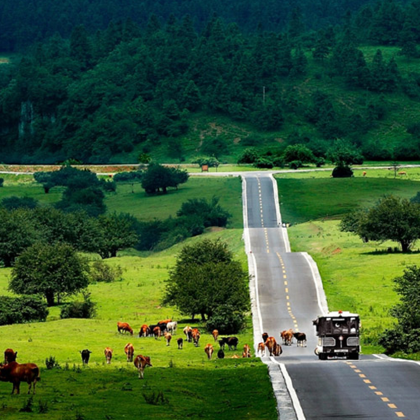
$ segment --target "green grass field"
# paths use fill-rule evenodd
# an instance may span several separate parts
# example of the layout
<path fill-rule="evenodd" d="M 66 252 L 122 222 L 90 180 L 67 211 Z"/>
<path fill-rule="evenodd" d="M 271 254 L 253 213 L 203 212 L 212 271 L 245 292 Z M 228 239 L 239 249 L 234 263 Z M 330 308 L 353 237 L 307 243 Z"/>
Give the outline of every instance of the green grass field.
<path fill-rule="evenodd" d="M 349 179 L 338 179 L 302 176 L 300 179 L 297 174 L 292 178 L 282 175 L 277 178 L 283 219 L 293 224 L 288 230 L 292 251 L 307 251 L 316 261 L 322 278 L 330 310 L 348 310 L 360 313 L 363 327 L 362 337 L 364 354 L 384 351 L 377 343 L 378 335 L 394 321 L 389 314 L 389 309 L 398 302 L 398 297 L 394 291 L 392 279 L 403 274 L 404 267 L 419 262 L 419 251 L 404 254 L 400 252 L 387 253 L 389 247 L 393 248 L 400 246 L 395 242 L 376 243 L 372 242 L 364 243 L 356 235 L 340 232 L 338 228 L 339 218 L 344 214 L 352 210 L 373 205 L 382 195 L 391 193 L 411 199 L 420 189 L 418 168 L 407 169 L 409 179 L 381 178 L 388 172 L 371 170 L 368 177 L 357 177 Z"/>
<path fill-rule="evenodd" d="M 162 252 L 144 256 L 132 250 L 121 252 L 117 258 L 107 260 L 107 264 L 120 265 L 123 270 L 123 280 L 112 283 L 98 283 L 89 285 L 92 300 L 97 303 L 97 316 L 91 320 L 77 319 L 60 320 L 60 307 L 53 307 L 46 322 L 0 327 L 0 342 L 4 349 L 9 347 L 18 351 L 18 362 L 35 362 L 42 368 L 41 381 L 37 387 L 37 393 L 33 400 L 32 413 L 20 412 L 28 400 L 26 384 L 21 384 L 21 396 L 9 396 L 13 385 L 0 382 L 0 419 L 26 419 L 36 417 L 44 410 L 48 419 L 109 419 L 142 418 L 147 419 L 226 418 L 233 409 L 236 417 L 251 419 L 259 418 L 270 419 L 277 417 L 276 404 L 266 366 L 254 357 L 250 359 L 231 359 L 232 354 L 241 355 L 243 344 L 253 344 L 251 319 L 249 315 L 246 330 L 238 335 L 239 341 L 238 351 L 226 351 L 226 358 L 207 360 L 203 346 L 214 341 L 201 322 L 188 319 L 180 314 L 175 308 L 162 306 L 161 301 L 169 268 L 174 265 L 177 254 L 185 244 L 203 240 L 201 235 Z M 147 197 L 139 190 L 132 193 L 131 186 L 119 187 L 116 194 L 108 195 L 106 201 L 109 211 L 130 212 L 144 219 L 172 217 L 187 198 L 219 196 L 222 206 L 226 206 L 233 215 L 231 228 L 206 233 L 204 237 L 220 238 L 228 243 L 235 256 L 246 267 L 246 257 L 242 240 L 241 184 L 239 178 L 192 178 L 177 191 L 170 192 L 167 196 Z M 25 195 L 34 197 L 44 204 L 59 200 L 60 192 L 53 189 L 47 194 L 27 176 L 20 177 L 6 176 L 4 186 L 0 191 L 0 199 L 10 195 Z M 140 325 L 153 323 L 169 317 L 179 321 L 178 331 L 168 348 L 164 339 L 137 338 Z M 127 363 L 123 349 L 127 342 L 132 342 L 136 353 L 150 356 L 153 367 L 145 369 L 145 380 L 139 380 L 137 371 L 132 363 Z M 176 339 L 183 336 L 182 330 L 187 324 L 199 327 L 203 334 L 198 348 L 191 343 L 184 343 L 183 350 L 177 350 Z M 1 268 L 0 273 L 0 295 L 11 295 L 7 288 L 11 269 Z M 129 322 L 135 332 L 134 336 L 117 333 L 116 321 Z M 79 351 L 87 347 L 93 352 L 88 366 L 82 367 Z M 112 365 L 106 365 L 103 350 L 108 346 L 114 349 Z M 45 359 L 54 356 L 61 368 L 46 370 Z M 147 403 L 146 399 L 152 400 L 153 393 L 163 396 L 156 404 Z"/>

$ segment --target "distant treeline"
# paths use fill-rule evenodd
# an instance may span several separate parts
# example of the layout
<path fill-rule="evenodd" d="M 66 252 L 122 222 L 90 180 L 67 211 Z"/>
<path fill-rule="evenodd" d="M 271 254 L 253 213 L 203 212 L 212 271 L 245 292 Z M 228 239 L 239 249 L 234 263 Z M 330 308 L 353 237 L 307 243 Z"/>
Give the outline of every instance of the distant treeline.
<path fill-rule="evenodd" d="M 343 25 L 308 31 L 305 26 L 305 15 L 311 9 L 293 9 L 289 24 L 282 33 L 260 30 L 250 34 L 216 17 L 211 18 L 200 33 L 195 29 L 194 20 L 188 15 L 178 20 L 173 14 L 165 22 L 150 14 L 146 25 L 140 26 L 130 20 L 111 22 L 105 30 L 91 33 L 82 25 L 74 27 L 68 40 L 56 35 L 32 47 L 32 52 L 15 65 L 0 67 L 0 147 L 3 162 L 54 162 L 74 158 L 83 162 L 106 163 L 114 156 L 121 156 L 137 150 L 148 154 L 165 143 L 168 156 L 182 159 L 184 151 L 181 139 L 188 135 L 190 116 L 197 113 L 228 116 L 231 120 L 249 123 L 259 133 L 279 132 L 285 124 L 303 128 L 287 135 L 281 147 L 291 144 L 305 144 L 318 156 L 323 156 L 336 138 L 346 139 L 358 146 L 366 159 L 419 159 L 420 123 L 411 123 L 406 126 L 406 137 L 398 145 L 367 143 L 368 134 L 395 108 L 387 97 L 398 95 L 408 101 L 420 101 L 420 74 L 415 72 L 400 73 L 394 58 L 384 59 L 379 45 L 394 45 L 407 60 L 419 59 L 417 45 L 420 41 L 420 0 L 405 5 L 389 0 L 362 7 L 356 14 L 346 13 Z M 216 157 L 229 154 L 227 139 L 215 136 L 204 141 L 200 153 Z M 378 46 L 376 54 L 368 62 L 360 48 L 362 43 Z M 260 147 L 258 137 L 240 145 Z M 343 92 L 356 98 L 343 105 Z M 306 84 L 308 73 L 316 83 Z"/>
<path fill-rule="evenodd" d="M 355 12 L 365 5 L 375 3 L 370 0 L 288 0 L 284 1 L 250 0 L 237 0 L 230 2 L 219 0 L 146 0 L 142 1 L 132 0 L 68 0 L 2 0 L 0 4 L 0 51 L 14 52 L 33 44 L 34 41 L 42 41 L 58 33 L 64 38 L 68 38 L 76 26 L 83 24 L 90 34 L 94 34 L 96 30 L 105 30 L 111 21 L 123 21 L 130 18 L 141 27 L 145 27 L 151 14 L 155 14 L 161 21 L 165 21 L 172 15 L 179 19 L 190 13 L 197 31 L 202 31 L 211 16 L 216 15 L 228 23 L 236 22 L 243 32 L 254 32 L 260 28 L 271 31 L 285 31 L 296 8 L 302 9 L 303 23 L 309 30 L 341 23 L 347 11 Z"/>

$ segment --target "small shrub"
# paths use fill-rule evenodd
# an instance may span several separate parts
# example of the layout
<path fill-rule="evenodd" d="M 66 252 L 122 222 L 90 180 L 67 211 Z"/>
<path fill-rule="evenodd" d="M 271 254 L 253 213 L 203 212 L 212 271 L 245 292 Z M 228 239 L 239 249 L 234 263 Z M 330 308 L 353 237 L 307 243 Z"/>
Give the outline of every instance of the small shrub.
<path fill-rule="evenodd" d="M 60 315 L 60 319 L 71 318 L 93 318 L 96 314 L 96 303 L 92 302 L 90 298 L 90 293 L 84 292 L 83 294 L 84 298 L 84 302 L 72 302 L 64 305 L 61 310 Z"/>
<path fill-rule="evenodd" d="M 335 178 L 339 178 L 352 177 L 353 175 L 353 171 L 349 166 L 345 165 L 339 165 L 334 168 L 332 172 L 332 177 Z"/>
<path fill-rule="evenodd" d="M 26 402 L 24 402 L 23 407 L 18 411 L 22 412 L 26 412 L 30 413 L 33 412 L 32 405 L 33 407 L 33 396 L 30 396 Z"/>
<path fill-rule="evenodd" d="M 0 296 L 0 325 L 4 325 L 28 322 L 31 321 L 45 321 L 49 312 L 47 308 L 47 305 L 40 297 L 27 295 L 18 298 L 14 298 L 6 296 Z"/>
<path fill-rule="evenodd" d="M 46 368 L 49 370 L 54 368 L 55 367 L 60 367 L 59 363 L 57 361 L 56 363 L 55 357 L 51 356 L 50 357 L 45 359 Z"/>
<path fill-rule="evenodd" d="M 105 192 L 115 192 L 116 190 L 116 183 L 113 181 L 108 181 L 101 177 L 100 184 L 102 188 Z"/>
<path fill-rule="evenodd" d="M 108 283 L 113 282 L 119 279 L 120 281 L 123 271 L 120 265 L 114 266 L 109 265 L 102 260 L 96 260 L 92 265 L 90 273 L 92 283 L 93 282 L 104 282 Z"/>
<path fill-rule="evenodd" d="M 48 412 L 48 402 L 46 401 L 39 400 L 38 405 L 37 412 L 40 414 L 44 414 Z"/>
<path fill-rule="evenodd" d="M 299 160 L 293 160 L 295 161 L 291 161 L 289 164 L 290 169 L 292 169 L 296 170 L 301 167 L 302 167 L 302 162 Z"/>
<path fill-rule="evenodd" d="M 4 178 L 0 178 L 0 187 L 3 187 L 4 185 L 3 186 L 4 182 Z"/>
<path fill-rule="evenodd" d="M 163 391 L 156 392 L 154 391 L 150 394 L 143 393 L 143 396 L 147 404 L 156 405 L 164 405 L 169 404 L 169 400 L 164 396 Z"/>

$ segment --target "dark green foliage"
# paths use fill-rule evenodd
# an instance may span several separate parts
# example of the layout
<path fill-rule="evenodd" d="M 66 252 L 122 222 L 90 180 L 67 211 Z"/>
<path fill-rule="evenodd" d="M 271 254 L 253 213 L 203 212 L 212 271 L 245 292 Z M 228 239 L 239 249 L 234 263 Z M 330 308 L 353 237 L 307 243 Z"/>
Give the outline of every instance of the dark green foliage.
<path fill-rule="evenodd" d="M 344 164 L 340 164 L 334 168 L 332 172 L 332 177 L 335 178 L 343 178 L 352 177 L 353 175 L 353 171 L 350 166 Z"/>
<path fill-rule="evenodd" d="M 136 231 L 135 219 L 131 215 L 122 213 L 118 214 L 115 212 L 111 214 L 102 215 L 98 218 L 98 222 L 100 230 L 100 236 L 97 247 L 97 251 L 102 258 L 109 258 L 116 257 L 118 251 L 127 248 L 134 246 L 138 242 L 138 237 Z"/>
<path fill-rule="evenodd" d="M 302 161 L 298 160 L 293 160 L 295 161 L 291 161 L 289 164 L 290 169 L 295 169 L 295 170 L 303 166 Z"/>
<path fill-rule="evenodd" d="M 364 212 L 360 212 L 344 217 L 341 226 L 342 230 L 356 233 L 364 240 L 370 240 L 382 242 L 388 240 L 399 242 L 403 252 L 409 251 L 417 239 L 420 239 L 420 206 L 408 200 L 390 195 L 381 198 L 375 206 Z"/>
<path fill-rule="evenodd" d="M 163 391 L 159 391 L 157 392 L 153 391 L 152 393 L 148 394 L 144 393 L 142 394 L 147 404 L 156 405 L 165 405 L 169 404 L 169 402 L 168 398 L 164 395 Z"/>
<path fill-rule="evenodd" d="M 90 298 L 90 293 L 83 293 L 84 300 L 82 302 L 76 301 L 69 303 L 64 304 L 61 309 L 60 314 L 60 319 L 71 318 L 93 318 L 96 313 L 96 303 L 92 302 Z"/>
<path fill-rule="evenodd" d="M 113 180 L 118 183 L 121 182 L 125 182 L 129 183 L 140 182 L 142 178 L 143 174 L 142 172 L 138 171 L 133 171 L 131 172 L 121 172 L 114 175 Z"/>
<path fill-rule="evenodd" d="M 210 332 L 216 329 L 219 331 L 219 334 L 235 334 L 241 331 L 245 326 L 245 318 L 243 312 L 238 311 L 230 305 L 220 305 L 214 312 L 212 316 L 207 320 L 206 325 L 206 329 Z"/>
<path fill-rule="evenodd" d="M 5 296 L 1 296 L 0 303 L 0 325 L 6 325 L 18 323 L 24 323 L 33 321 L 42 322 L 46 320 L 49 312 L 46 304 L 39 296 L 31 296 L 22 296 L 17 298 Z"/>
<path fill-rule="evenodd" d="M 266 168 L 270 169 L 271 168 L 274 166 L 273 162 L 269 159 L 261 157 L 259 157 L 252 165 L 258 168 Z"/>
<path fill-rule="evenodd" d="M 88 276 L 89 267 L 87 261 L 78 255 L 71 246 L 65 244 L 49 245 L 37 243 L 22 252 L 22 253 L 16 261 L 12 271 L 9 287 L 14 293 L 23 294 L 39 294 L 46 298 L 48 306 L 52 306 L 55 301 L 55 297 L 61 297 L 71 295 L 87 287 L 89 281 Z"/>
<path fill-rule="evenodd" d="M 316 159 L 313 153 L 309 148 L 302 144 L 294 144 L 287 147 L 284 152 L 283 157 L 284 161 L 287 163 L 297 160 L 303 162 L 301 163 L 306 163 L 315 162 Z"/>
<path fill-rule="evenodd" d="M 96 217 L 106 212 L 106 208 L 104 201 L 105 196 L 102 189 L 97 187 L 89 187 L 80 189 L 69 187 L 65 190 L 60 201 L 56 204 L 56 208 L 68 213 L 82 211 L 86 212 L 89 216 Z"/>
<path fill-rule="evenodd" d="M 201 224 L 205 227 L 213 226 L 226 227 L 231 214 L 220 206 L 218 197 L 211 197 L 213 198 L 209 201 L 204 198 L 198 199 L 191 199 L 183 203 L 180 209 L 177 213 L 177 216 L 186 218 L 186 220 L 195 217 L 200 219 Z M 193 233 L 192 236 L 196 236 Z"/>
<path fill-rule="evenodd" d="M 37 207 L 38 207 L 38 201 L 32 197 L 26 197 L 10 196 L 12 197 L 7 197 L 1 200 L 1 207 L 2 207 L 8 210 L 12 210 L 20 208 L 33 209 Z"/>
<path fill-rule="evenodd" d="M 164 303 L 176 305 L 182 313 L 189 314 L 193 317 L 198 313 L 204 321 L 206 316 L 211 317 L 220 305 L 230 305 L 242 314 L 249 307 L 248 290 L 248 276 L 238 261 L 233 260 L 233 254 L 227 249 L 227 244 L 220 241 L 204 240 L 191 246 L 185 246 L 179 255 L 175 266 L 170 272 L 170 276 L 168 280 L 164 299 Z"/>
<path fill-rule="evenodd" d="M 33 396 L 30 396 L 23 404 L 22 408 L 18 411 L 20 412 L 24 412 L 31 413 L 33 412 Z"/>
<path fill-rule="evenodd" d="M 4 185 L 4 178 L 0 178 L 0 188 L 4 186 L 3 183 Z"/>
<path fill-rule="evenodd" d="M 106 192 L 115 192 L 116 190 L 116 183 L 113 181 L 109 181 L 103 178 L 99 180 L 101 181 L 100 182 L 101 188 Z"/>
<path fill-rule="evenodd" d="M 349 166 L 353 164 L 363 164 L 363 157 L 359 151 L 355 146 L 348 142 L 342 140 L 338 140 L 334 142 L 333 146 L 328 149 L 327 154 L 327 158 L 332 162 L 338 166 Z"/>
<path fill-rule="evenodd" d="M 169 187 L 178 188 L 178 185 L 187 182 L 189 176 L 187 172 L 173 167 L 167 167 L 160 165 L 156 163 L 151 163 L 142 178 L 142 188 L 145 189 L 146 193 L 151 194 L 157 193 L 161 191 L 163 194 L 167 193 L 167 188 Z"/>
<path fill-rule="evenodd" d="M 391 354 L 397 351 L 402 351 L 408 353 L 415 353 L 420 351 L 420 298 L 419 294 L 420 286 L 420 269 L 414 265 L 406 268 L 403 275 L 394 279 L 395 289 L 400 298 L 400 303 L 395 306 L 391 309 L 391 315 L 397 320 L 397 324 L 393 328 L 385 330 L 378 343 L 385 347 L 387 354 Z"/>
<path fill-rule="evenodd" d="M 92 282 L 104 282 L 108 283 L 120 280 L 123 272 L 121 266 L 117 265 L 118 266 L 112 266 L 108 264 L 101 260 L 93 261 L 90 271 L 90 277 Z"/>
<path fill-rule="evenodd" d="M 60 367 L 59 363 L 56 361 L 55 357 L 51 356 L 50 357 L 45 359 L 46 368 L 49 370 L 53 369 L 55 367 Z"/>
<path fill-rule="evenodd" d="M 239 164 L 244 163 L 253 163 L 260 157 L 258 152 L 254 149 L 245 149 L 240 158 L 239 158 L 237 163 Z"/>

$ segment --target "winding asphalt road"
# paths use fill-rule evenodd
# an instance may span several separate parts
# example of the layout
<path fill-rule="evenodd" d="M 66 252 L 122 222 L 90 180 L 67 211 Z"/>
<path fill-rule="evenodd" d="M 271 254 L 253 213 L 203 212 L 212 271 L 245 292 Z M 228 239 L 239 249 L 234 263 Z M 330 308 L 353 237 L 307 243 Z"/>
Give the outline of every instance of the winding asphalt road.
<path fill-rule="evenodd" d="M 279 331 L 290 328 L 307 333 L 308 339 L 307 347 L 283 346 L 283 354 L 279 357 L 262 357 L 263 361 L 269 365 L 270 374 L 278 403 L 280 420 L 327 419 L 373 419 L 378 420 L 403 418 L 413 420 L 420 420 L 420 366 L 415 362 L 393 360 L 382 355 L 362 356 L 359 361 L 319 361 L 313 352 L 316 344 L 315 331 L 311 321 L 319 315 L 328 311 L 316 265 L 307 253 L 291 253 L 287 236 L 287 229 L 282 227 L 278 205 L 277 187 L 271 175 L 266 173 L 242 174 L 243 183 L 245 238 L 250 270 L 255 275 L 251 287 L 251 296 L 254 326 L 255 346 L 261 341 L 261 333 L 266 332 L 280 342 Z"/>

